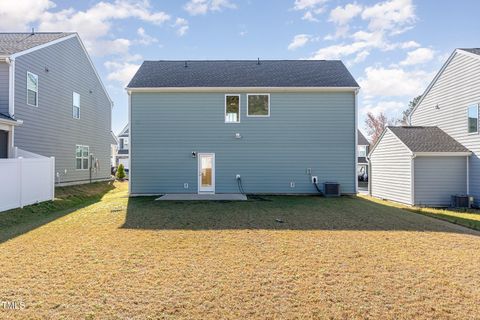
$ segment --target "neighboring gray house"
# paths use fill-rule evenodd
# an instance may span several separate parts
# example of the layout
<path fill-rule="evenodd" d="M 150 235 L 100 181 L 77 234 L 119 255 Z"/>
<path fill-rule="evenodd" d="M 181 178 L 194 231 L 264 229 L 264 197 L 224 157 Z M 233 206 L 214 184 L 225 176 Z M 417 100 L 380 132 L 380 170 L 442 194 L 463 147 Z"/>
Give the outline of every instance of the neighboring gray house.
<path fill-rule="evenodd" d="M 44 156 L 55 157 L 56 182 L 61 184 L 80 183 L 108 179 L 110 175 L 110 152 L 113 138 L 111 134 L 111 115 L 112 103 L 77 33 L 62 33 L 0 33 L 0 157 L 14 158 L 19 149 Z"/>
<path fill-rule="evenodd" d="M 468 193 L 468 159 L 471 153 L 470 151 L 446 133 L 437 127 L 406 127 L 387 127 L 369 154 L 370 164 L 370 194 L 375 197 L 394 201 L 410 205 L 425 206 L 449 206 L 452 195 Z"/>
<path fill-rule="evenodd" d="M 125 169 L 129 171 L 129 125 L 127 124 L 122 130 L 119 134 L 117 138 L 118 141 L 116 158 L 115 162 L 115 166 L 118 167 L 118 165 L 123 164 Z"/>
<path fill-rule="evenodd" d="M 357 150 L 358 158 L 357 162 L 358 162 L 357 166 L 358 186 L 360 191 L 364 191 L 368 190 L 368 163 L 367 156 L 369 152 L 370 143 L 360 130 L 358 130 L 357 137 Z"/>
<path fill-rule="evenodd" d="M 468 163 L 469 173 L 468 193 L 474 196 L 476 205 L 480 205 L 480 151 L 479 118 L 480 96 L 480 48 L 475 49 L 458 49 L 453 52 L 427 89 L 410 116 L 410 124 L 416 126 L 437 126 L 472 152 Z"/>
<path fill-rule="evenodd" d="M 338 182 L 342 194 L 355 194 L 357 190 L 357 136 L 357 111 L 356 98 L 359 86 L 341 61 L 270 61 L 145 61 L 127 87 L 129 98 L 130 168 L 130 195 L 177 193 L 239 193 L 239 177 L 246 193 L 281 194 L 317 194 L 312 178 L 317 176 L 320 183 L 328 181 Z"/>

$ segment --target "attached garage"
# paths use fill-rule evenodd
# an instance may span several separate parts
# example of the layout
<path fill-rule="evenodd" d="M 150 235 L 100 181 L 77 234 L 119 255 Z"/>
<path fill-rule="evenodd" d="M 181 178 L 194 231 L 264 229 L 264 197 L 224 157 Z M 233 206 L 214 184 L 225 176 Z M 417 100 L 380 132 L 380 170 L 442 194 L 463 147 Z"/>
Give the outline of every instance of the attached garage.
<path fill-rule="evenodd" d="M 437 127 L 387 127 L 369 154 L 370 170 L 370 195 L 379 198 L 417 206 L 444 207 L 450 205 L 451 195 L 468 194 L 469 162 L 470 151 L 443 131 Z"/>

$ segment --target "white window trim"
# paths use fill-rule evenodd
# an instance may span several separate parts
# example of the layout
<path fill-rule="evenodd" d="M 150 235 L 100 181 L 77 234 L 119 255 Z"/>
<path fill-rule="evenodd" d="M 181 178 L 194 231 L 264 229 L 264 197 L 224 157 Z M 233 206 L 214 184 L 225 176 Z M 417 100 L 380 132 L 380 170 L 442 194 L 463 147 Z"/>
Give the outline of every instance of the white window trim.
<path fill-rule="evenodd" d="M 26 104 L 30 106 L 37 107 L 38 107 L 39 101 L 39 79 L 38 75 L 32 72 L 28 71 L 27 70 L 26 79 L 27 80 L 26 87 L 26 94 L 27 92 L 26 100 Z M 36 105 L 33 105 L 28 102 L 28 93 L 29 89 L 28 88 L 29 74 L 33 75 L 36 77 L 37 83 L 36 100 Z"/>
<path fill-rule="evenodd" d="M 479 131 L 479 121 L 480 119 L 479 114 L 480 104 L 473 103 L 467 106 L 467 134 L 470 135 L 478 135 Z M 469 111 L 470 107 L 476 107 L 477 113 L 477 131 L 473 132 L 469 132 Z"/>
<path fill-rule="evenodd" d="M 77 120 L 81 118 L 81 95 L 78 93 L 77 92 L 73 92 L 72 95 L 72 118 Z M 76 93 L 79 97 L 79 103 L 78 110 L 79 110 L 78 114 L 78 118 L 74 116 L 74 109 L 77 107 L 74 104 L 75 99 L 74 98 L 74 97 Z"/>
<path fill-rule="evenodd" d="M 76 145 L 75 152 L 75 170 L 78 171 L 85 171 L 89 170 L 90 166 L 90 153 L 89 146 L 83 145 Z M 77 169 L 76 165 L 76 161 L 77 159 L 81 159 L 82 161 L 82 168 L 83 166 L 83 159 L 84 161 L 85 157 L 83 157 L 83 150 L 82 151 L 82 156 L 79 158 L 76 153 L 77 149 L 77 147 L 81 147 L 82 149 L 85 147 L 88 148 L 88 154 L 87 158 L 88 160 L 88 164 L 86 169 L 80 168 L 82 169 Z"/>
<path fill-rule="evenodd" d="M 251 94 L 247 94 L 246 109 L 247 107 L 247 117 L 258 118 L 265 118 L 270 117 L 271 113 L 270 108 L 270 94 L 268 93 L 249 93 Z M 257 96 L 259 95 L 264 95 L 268 96 L 268 114 L 266 115 L 249 115 L 249 104 L 248 106 L 249 101 L 248 97 L 251 96 Z"/>
<path fill-rule="evenodd" d="M 230 124 L 236 124 L 241 122 L 241 95 L 239 94 L 225 94 L 224 101 L 224 122 Z M 229 97 L 230 96 L 237 96 L 239 99 L 239 104 L 238 117 L 238 121 L 234 122 L 231 122 L 227 121 L 227 97 Z"/>

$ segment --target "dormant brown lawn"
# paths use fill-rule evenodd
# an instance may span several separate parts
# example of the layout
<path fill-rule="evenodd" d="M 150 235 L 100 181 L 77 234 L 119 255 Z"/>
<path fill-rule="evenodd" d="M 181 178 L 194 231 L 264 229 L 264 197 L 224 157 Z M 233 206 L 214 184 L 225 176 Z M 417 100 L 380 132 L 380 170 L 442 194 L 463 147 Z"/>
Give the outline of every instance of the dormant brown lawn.
<path fill-rule="evenodd" d="M 24 303 L 25 309 L 15 310 L 0 309 L 0 318 L 121 319 L 221 319 L 293 319 L 297 318 L 336 319 L 368 318 L 387 319 L 480 319 L 480 234 L 446 222 L 358 198 L 329 199 L 314 197 L 270 197 L 244 202 L 156 202 L 151 198 L 127 199 L 126 183 L 117 183 L 114 188 L 95 187 L 105 193 L 101 198 L 74 202 L 66 189 L 60 192 L 61 201 L 73 201 L 80 209 L 67 211 L 60 206 L 55 213 L 44 214 L 29 208 L 0 214 L 0 301 L 16 301 Z M 77 193 L 85 192 L 86 187 L 77 189 Z"/>

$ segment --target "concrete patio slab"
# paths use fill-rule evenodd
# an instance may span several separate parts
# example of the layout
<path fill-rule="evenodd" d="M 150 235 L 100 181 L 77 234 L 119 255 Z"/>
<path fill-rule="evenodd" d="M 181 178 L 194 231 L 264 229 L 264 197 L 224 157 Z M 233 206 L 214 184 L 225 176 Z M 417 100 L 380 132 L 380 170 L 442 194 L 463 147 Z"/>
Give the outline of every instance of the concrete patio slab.
<path fill-rule="evenodd" d="M 165 201 L 243 201 L 248 200 L 246 196 L 242 194 L 166 194 L 154 200 Z"/>

